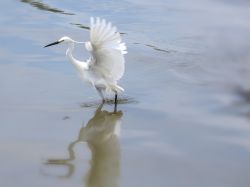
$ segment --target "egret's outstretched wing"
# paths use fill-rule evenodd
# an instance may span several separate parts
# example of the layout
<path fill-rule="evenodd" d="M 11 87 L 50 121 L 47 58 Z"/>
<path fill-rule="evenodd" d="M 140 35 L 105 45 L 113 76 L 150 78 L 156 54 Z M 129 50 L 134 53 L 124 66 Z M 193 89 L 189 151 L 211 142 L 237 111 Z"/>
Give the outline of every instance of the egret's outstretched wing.
<path fill-rule="evenodd" d="M 120 33 L 116 29 L 110 22 L 106 23 L 105 19 L 101 19 L 97 17 L 96 19 L 91 17 L 90 24 L 90 43 L 86 43 L 86 48 L 92 53 L 93 59 L 90 64 L 90 67 L 93 68 L 100 73 L 106 78 L 110 78 L 112 80 L 119 80 L 123 76 L 124 70 L 124 62 L 125 64 L 124 55 L 127 53 L 125 43 L 122 43 Z"/>

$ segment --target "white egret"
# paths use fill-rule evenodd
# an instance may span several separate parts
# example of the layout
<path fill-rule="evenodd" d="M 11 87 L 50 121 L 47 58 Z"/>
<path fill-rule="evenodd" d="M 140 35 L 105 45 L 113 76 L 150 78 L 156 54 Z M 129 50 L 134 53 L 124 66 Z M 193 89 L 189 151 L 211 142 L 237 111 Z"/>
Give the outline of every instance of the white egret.
<path fill-rule="evenodd" d="M 101 97 L 103 102 L 105 102 L 104 94 L 108 92 L 115 92 L 115 106 L 117 103 L 117 94 L 125 90 L 117 84 L 117 81 L 122 78 L 125 68 L 125 63 L 124 56 L 127 52 L 125 43 L 122 43 L 120 34 L 117 30 L 115 26 L 112 26 L 112 24 L 104 19 L 90 17 L 90 41 L 86 42 L 79 42 L 74 40 L 69 37 L 65 36 L 61 38 L 57 41 L 43 47 L 47 47 L 65 42 L 68 43 L 69 46 L 66 52 L 66 55 L 71 63 L 72 63 L 79 72 L 83 80 L 89 82 L 98 92 Z M 74 58 L 72 54 L 74 47 L 75 43 L 84 43 L 87 50 L 90 52 L 91 56 L 87 61 L 80 61 Z"/>

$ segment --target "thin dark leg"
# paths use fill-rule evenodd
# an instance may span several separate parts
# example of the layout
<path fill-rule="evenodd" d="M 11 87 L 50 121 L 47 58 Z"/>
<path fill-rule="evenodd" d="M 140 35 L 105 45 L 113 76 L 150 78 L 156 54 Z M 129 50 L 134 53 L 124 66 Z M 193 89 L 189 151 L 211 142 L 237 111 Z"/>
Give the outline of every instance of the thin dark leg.
<path fill-rule="evenodd" d="M 115 94 L 115 105 L 117 105 L 117 97 L 118 99 L 117 95 L 117 91 Z"/>
<path fill-rule="evenodd" d="M 117 92 L 115 92 L 115 101 L 114 112 L 117 112 Z"/>

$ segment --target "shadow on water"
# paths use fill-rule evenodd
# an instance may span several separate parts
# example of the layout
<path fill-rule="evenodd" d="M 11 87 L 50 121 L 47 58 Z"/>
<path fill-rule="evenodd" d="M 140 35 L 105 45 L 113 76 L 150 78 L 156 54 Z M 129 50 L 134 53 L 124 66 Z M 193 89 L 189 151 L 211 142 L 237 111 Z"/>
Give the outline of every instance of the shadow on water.
<path fill-rule="evenodd" d="M 244 99 L 244 102 L 249 104 L 250 102 L 250 90 L 248 90 L 243 88 L 239 88 L 236 90 L 238 95 L 242 98 L 243 101 Z"/>
<path fill-rule="evenodd" d="M 54 166 L 57 165 L 66 167 L 67 171 L 65 175 L 61 175 L 56 177 L 63 178 L 68 178 L 72 177 L 75 171 L 76 165 L 71 161 L 75 160 L 75 153 L 74 148 L 77 144 L 82 142 L 86 142 L 91 153 L 90 168 L 88 172 L 85 176 L 85 182 L 86 186 L 91 187 L 114 187 L 118 186 L 119 175 L 120 171 L 120 145 L 119 141 L 120 131 L 121 119 L 123 115 L 122 111 L 114 112 L 109 112 L 102 109 L 103 104 L 101 104 L 95 112 L 94 116 L 90 119 L 86 125 L 80 129 L 79 134 L 76 140 L 71 142 L 68 146 L 68 158 L 62 159 L 51 159 L 47 160 L 46 165 Z"/>
<path fill-rule="evenodd" d="M 242 87 L 237 87 L 234 89 L 234 93 L 236 97 L 233 101 L 228 110 L 231 112 L 234 112 L 231 114 L 234 114 L 244 116 L 249 120 L 250 120 L 250 90 Z"/>
<path fill-rule="evenodd" d="M 27 3 L 34 7 L 35 7 L 40 10 L 47 11 L 55 13 L 63 14 L 68 15 L 74 15 L 73 13 L 69 13 L 64 11 L 57 8 L 53 8 L 46 4 L 42 2 L 33 0 L 22 0 L 19 2 Z"/>

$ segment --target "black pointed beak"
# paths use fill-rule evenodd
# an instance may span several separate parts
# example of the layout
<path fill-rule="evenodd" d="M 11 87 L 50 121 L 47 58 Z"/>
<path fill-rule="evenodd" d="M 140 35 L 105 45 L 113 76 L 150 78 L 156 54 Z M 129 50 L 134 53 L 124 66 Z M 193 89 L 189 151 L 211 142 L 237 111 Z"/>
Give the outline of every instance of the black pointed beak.
<path fill-rule="evenodd" d="M 56 45 L 62 42 L 63 42 L 63 40 L 61 41 L 57 41 L 49 44 L 45 46 L 44 47 L 44 48 L 47 47 L 54 45 Z"/>

